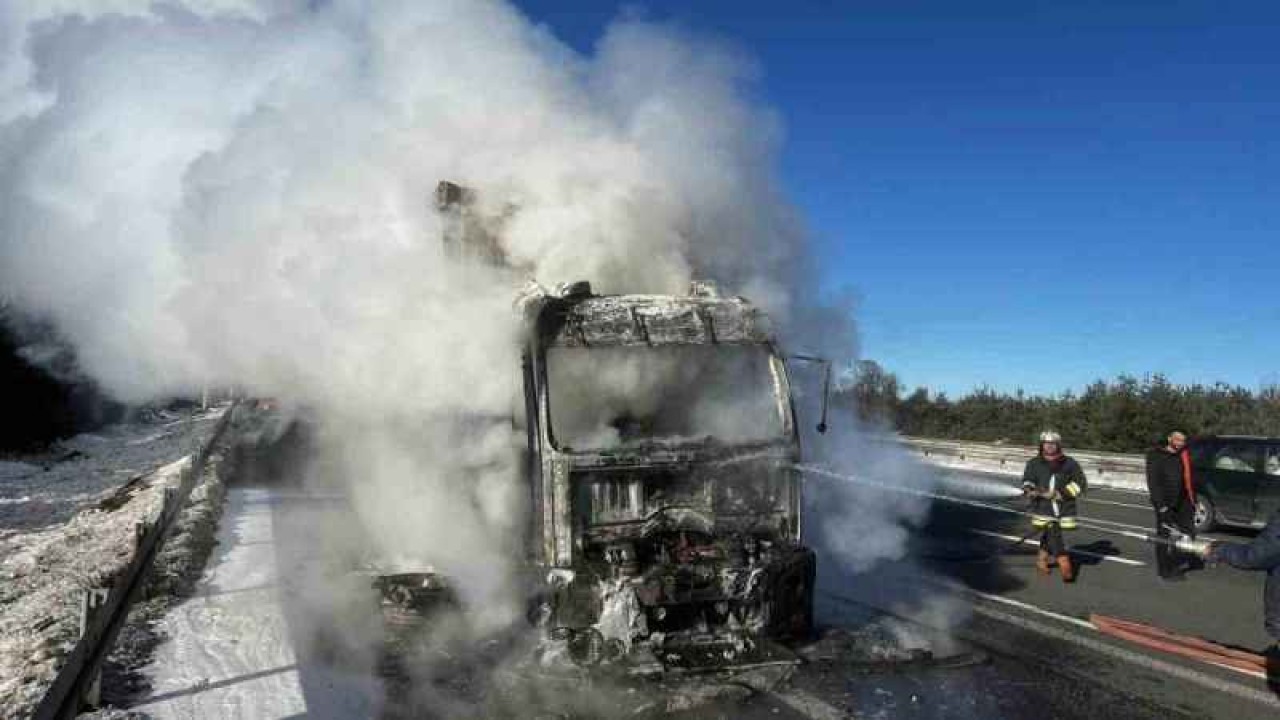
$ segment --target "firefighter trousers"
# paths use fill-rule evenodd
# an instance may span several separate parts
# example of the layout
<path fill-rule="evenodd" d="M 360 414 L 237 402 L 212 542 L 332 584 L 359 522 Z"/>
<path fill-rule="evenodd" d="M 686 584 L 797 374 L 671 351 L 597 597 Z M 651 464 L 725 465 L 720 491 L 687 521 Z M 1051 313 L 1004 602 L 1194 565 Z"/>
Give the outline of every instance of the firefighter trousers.
<path fill-rule="evenodd" d="M 1063 530 L 1074 530 L 1077 526 L 1076 519 L 1072 517 L 1035 516 L 1032 521 L 1033 527 L 1041 529 L 1040 548 L 1055 558 L 1059 556 L 1068 554 L 1065 545 Z"/>

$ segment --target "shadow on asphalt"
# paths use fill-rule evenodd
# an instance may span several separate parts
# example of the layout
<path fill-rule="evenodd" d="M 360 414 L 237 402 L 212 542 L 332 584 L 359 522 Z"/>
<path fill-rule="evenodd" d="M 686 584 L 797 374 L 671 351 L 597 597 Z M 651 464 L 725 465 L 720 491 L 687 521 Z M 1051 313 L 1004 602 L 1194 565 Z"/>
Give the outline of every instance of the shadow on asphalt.
<path fill-rule="evenodd" d="M 1038 548 L 1039 538 L 1024 518 L 1011 514 L 999 514 L 935 501 L 925 525 L 913 537 L 910 550 L 914 556 L 921 558 L 930 569 L 942 576 L 956 580 L 975 590 L 986 593 L 1001 594 L 1024 588 L 1034 570 L 1034 561 Z"/>

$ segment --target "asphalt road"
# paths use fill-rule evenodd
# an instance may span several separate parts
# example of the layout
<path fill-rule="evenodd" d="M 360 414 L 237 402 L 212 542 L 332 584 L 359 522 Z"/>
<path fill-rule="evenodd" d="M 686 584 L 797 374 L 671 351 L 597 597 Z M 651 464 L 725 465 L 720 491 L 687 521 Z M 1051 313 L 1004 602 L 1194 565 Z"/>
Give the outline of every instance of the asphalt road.
<path fill-rule="evenodd" d="M 219 531 L 220 546 L 190 607 L 166 619 L 167 647 L 162 647 L 150 697 L 140 698 L 139 709 L 153 716 L 210 717 L 570 717 L 671 716 L 702 720 L 725 718 L 1004 718 L 1010 720 L 1147 718 L 1274 717 L 1277 706 L 1259 682 L 1247 685 L 1224 670 L 1177 667 L 1109 646 L 1072 623 L 1098 611 L 1253 648 L 1261 647 L 1261 577 L 1223 569 L 1207 570 L 1176 586 L 1156 581 L 1150 547 L 1114 534 L 1082 529 L 1071 542 L 1084 566 L 1079 583 L 1070 586 L 1034 575 L 1034 547 L 1011 547 L 1026 528 L 1011 514 L 937 506 L 923 532 L 914 533 L 910 549 L 915 561 L 883 563 L 870 573 L 841 575 L 835 563 L 820 565 L 818 612 L 824 633 L 791 678 L 761 691 L 697 678 L 671 702 L 654 686 L 622 688 L 583 677 L 566 687 L 544 682 L 491 685 L 506 674 L 462 653 L 447 663 L 462 662 L 459 684 L 436 677 L 438 661 L 429 664 L 407 699 L 385 687 L 360 627 L 367 613 L 335 585 L 359 532 L 341 501 L 288 484 L 233 487 Z M 925 634 L 925 644 L 944 662 L 895 666 L 866 661 L 869 651 L 859 635 L 888 617 L 875 609 L 906 619 L 896 632 Z M 1085 504 L 1087 515 L 1125 529 L 1144 529 L 1149 511 L 1131 494 L 1098 491 Z M 1049 662 L 1027 662 L 1027 650 Z"/>
<path fill-rule="evenodd" d="M 1145 493 L 1095 488 L 1085 495 L 1080 517 L 1110 530 L 1083 527 L 1067 534 L 1067 541 L 1080 574 L 1075 584 L 1065 586 L 1055 573 L 1048 578 L 1037 575 L 1034 566 L 1038 538 L 1016 544 L 1031 529 L 1028 521 L 1020 516 L 936 503 L 927 532 L 913 549 L 929 566 L 979 592 L 1003 597 L 1056 613 L 1085 620 L 1093 613 L 1125 618 L 1243 648 L 1261 650 L 1270 643 L 1263 629 L 1262 597 L 1265 574 L 1239 571 L 1228 567 L 1213 567 L 1186 572 L 1186 581 L 1172 583 L 1160 580 L 1156 572 L 1153 546 L 1122 533 L 1153 533 L 1154 517 Z M 1201 537 L 1230 542 L 1248 542 L 1257 531 L 1220 530 Z M 1001 476 L 966 474 L 973 478 L 1013 485 L 1015 480 Z M 1025 501 L 1013 500 L 1001 505 L 1025 511 Z"/>

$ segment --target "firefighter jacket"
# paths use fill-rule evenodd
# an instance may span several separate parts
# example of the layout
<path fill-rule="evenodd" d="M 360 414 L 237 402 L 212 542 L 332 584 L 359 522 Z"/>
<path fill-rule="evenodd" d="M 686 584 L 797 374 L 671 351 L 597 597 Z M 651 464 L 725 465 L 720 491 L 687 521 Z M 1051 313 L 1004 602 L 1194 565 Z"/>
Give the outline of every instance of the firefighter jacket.
<path fill-rule="evenodd" d="M 1268 633 L 1280 642 L 1280 511 L 1276 511 L 1256 538 L 1249 544 L 1222 543 L 1212 545 L 1210 559 L 1226 563 L 1234 567 L 1247 570 L 1259 570 L 1268 572 L 1264 590 L 1265 626 Z"/>
<path fill-rule="evenodd" d="M 1023 488 L 1046 492 L 1057 492 L 1057 499 L 1035 497 L 1032 501 L 1033 526 L 1044 526 L 1056 521 L 1064 530 L 1076 527 L 1077 499 L 1087 488 L 1087 481 L 1081 466 L 1072 458 L 1064 454 L 1050 460 L 1039 454 L 1027 462 L 1023 477 Z"/>
<path fill-rule="evenodd" d="M 1193 486 L 1188 482 L 1189 469 L 1184 458 L 1186 451 L 1172 453 L 1163 448 L 1154 448 L 1146 454 L 1146 478 L 1152 504 L 1157 510 L 1167 508 L 1176 512 L 1183 506 L 1190 507 L 1193 503 Z"/>

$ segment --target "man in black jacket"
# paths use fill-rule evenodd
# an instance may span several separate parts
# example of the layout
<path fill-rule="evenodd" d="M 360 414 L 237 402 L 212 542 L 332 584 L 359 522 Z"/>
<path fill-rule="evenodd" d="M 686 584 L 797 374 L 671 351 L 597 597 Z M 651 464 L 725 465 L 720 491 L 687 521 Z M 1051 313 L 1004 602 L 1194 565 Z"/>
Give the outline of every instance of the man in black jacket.
<path fill-rule="evenodd" d="M 1077 462 L 1062 452 L 1060 435 L 1051 429 L 1040 434 L 1039 454 L 1026 463 L 1023 479 L 1023 490 L 1032 500 L 1032 526 L 1043 531 L 1036 565 L 1039 573 L 1049 575 L 1051 561 L 1057 564 L 1063 581 L 1069 583 L 1074 581 L 1075 575 L 1070 556 L 1066 549 L 1062 531 L 1077 529 L 1077 498 L 1088 488 L 1085 474 Z"/>
<path fill-rule="evenodd" d="M 1250 544 L 1212 543 L 1205 554 L 1208 561 L 1214 563 L 1224 563 L 1240 569 L 1267 571 L 1264 592 L 1265 630 L 1277 642 L 1268 652 L 1268 681 L 1273 690 L 1280 691 L 1280 511 L 1276 511 L 1256 538 Z"/>
<path fill-rule="evenodd" d="M 1163 539 L 1169 539 L 1173 530 L 1194 537 L 1194 514 L 1195 500 L 1189 455 L 1186 448 L 1186 435 L 1179 430 L 1167 434 L 1164 445 L 1153 449 L 1146 455 L 1146 473 L 1150 499 L 1156 515 L 1156 535 Z M 1171 581 L 1184 579 L 1181 568 L 1181 555 L 1169 542 L 1157 542 L 1155 546 L 1157 572 L 1162 579 Z"/>

